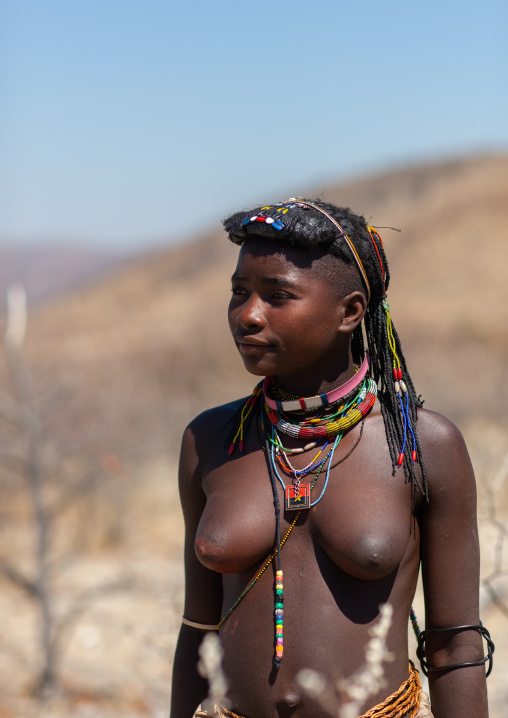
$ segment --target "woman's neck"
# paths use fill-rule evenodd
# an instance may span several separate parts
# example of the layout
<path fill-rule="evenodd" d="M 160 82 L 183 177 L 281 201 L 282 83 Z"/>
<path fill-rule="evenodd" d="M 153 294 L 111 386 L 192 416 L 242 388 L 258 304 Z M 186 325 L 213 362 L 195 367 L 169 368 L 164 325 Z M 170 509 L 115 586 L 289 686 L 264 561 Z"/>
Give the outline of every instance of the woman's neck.
<path fill-rule="evenodd" d="M 349 356 L 337 361 L 334 367 L 326 372 L 320 371 L 313 372 L 310 370 L 303 375 L 298 376 L 292 375 L 277 375 L 276 380 L 278 385 L 281 389 L 290 394 L 302 397 L 309 397 L 327 393 L 343 384 L 353 377 L 357 370 L 350 354 Z"/>

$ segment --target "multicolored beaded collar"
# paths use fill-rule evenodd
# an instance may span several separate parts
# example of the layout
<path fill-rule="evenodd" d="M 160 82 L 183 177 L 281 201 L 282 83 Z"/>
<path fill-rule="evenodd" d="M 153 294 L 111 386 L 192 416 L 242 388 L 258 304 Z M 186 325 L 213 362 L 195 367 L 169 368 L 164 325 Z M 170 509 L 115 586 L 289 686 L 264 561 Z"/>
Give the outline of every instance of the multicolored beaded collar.
<path fill-rule="evenodd" d="M 368 376 L 358 397 L 359 403 L 346 411 L 344 415 L 336 420 L 318 420 L 319 424 L 315 424 L 313 419 L 309 422 L 290 422 L 276 411 L 269 409 L 267 415 L 270 422 L 279 431 L 291 437 L 304 439 L 329 438 L 347 430 L 360 421 L 370 410 L 374 404 L 377 394 L 377 384 Z"/>
<path fill-rule="evenodd" d="M 268 394 L 268 390 L 273 377 L 266 377 L 263 383 L 263 390 L 265 402 L 269 408 L 280 412 L 307 411 L 329 406 L 334 403 L 345 397 L 359 386 L 363 380 L 368 370 L 369 364 L 369 357 L 367 353 L 357 373 L 343 384 L 327 393 L 306 398 L 302 397 L 295 400 L 282 401 L 271 398 Z"/>

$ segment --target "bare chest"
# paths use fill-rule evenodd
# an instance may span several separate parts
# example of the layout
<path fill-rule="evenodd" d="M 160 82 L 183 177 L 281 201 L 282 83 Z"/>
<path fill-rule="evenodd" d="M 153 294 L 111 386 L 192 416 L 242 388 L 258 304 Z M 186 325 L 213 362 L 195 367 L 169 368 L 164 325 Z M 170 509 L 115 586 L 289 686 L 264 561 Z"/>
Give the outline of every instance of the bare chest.
<path fill-rule="evenodd" d="M 412 518 L 411 487 L 405 483 L 402 470 L 394 476 L 384 436 L 379 433 L 379 421 L 374 420 L 365 430 L 362 440 L 349 455 L 350 450 L 358 436 L 359 428 L 347 435 L 337 449 L 327 478 L 326 465 L 317 478 L 315 473 L 304 477 L 300 481 L 312 485 L 311 502 L 323 496 L 313 508 L 302 511 L 288 541 L 299 550 L 311 551 L 318 545 L 340 569 L 356 578 L 377 579 L 394 571 L 404 558 L 410 539 L 414 539 Z M 275 517 L 273 488 L 270 481 L 266 455 L 255 441 L 242 456 L 214 461 L 203 477 L 203 487 L 208 498 L 196 535 L 195 547 L 198 558 L 208 568 L 224 573 L 240 573 L 257 567 L 273 549 L 275 542 Z M 280 469 L 277 488 L 280 504 L 284 506 L 284 484 L 292 486 L 292 477 Z M 281 534 L 285 536 L 298 512 L 286 510 L 281 515 Z M 305 464 L 309 460 L 300 456 L 299 465 Z"/>

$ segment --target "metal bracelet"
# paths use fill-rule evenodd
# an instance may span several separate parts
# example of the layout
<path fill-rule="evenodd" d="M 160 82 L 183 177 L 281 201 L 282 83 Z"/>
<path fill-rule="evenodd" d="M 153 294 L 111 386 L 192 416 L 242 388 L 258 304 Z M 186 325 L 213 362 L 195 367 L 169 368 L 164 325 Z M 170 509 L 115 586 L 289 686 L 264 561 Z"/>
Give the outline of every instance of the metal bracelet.
<path fill-rule="evenodd" d="M 420 632 L 418 636 L 418 645 L 416 653 L 421 665 L 422 671 L 427 677 L 429 672 L 444 671 L 458 668 L 482 665 L 488 662 L 486 677 L 490 675 L 493 665 L 493 655 L 495 647 L 488 630 L 481 624 L 468 624 L 443 628 L 428 629 Z M 487 655 L 479 660 L 439 666 L 430 666 L 425 659 L 425 645 L 426 635 L 433 633 L 440 633 L 454 631 L 462 631 L 465 630 L 475 630 L 485 639 L 487 646 Z"/>

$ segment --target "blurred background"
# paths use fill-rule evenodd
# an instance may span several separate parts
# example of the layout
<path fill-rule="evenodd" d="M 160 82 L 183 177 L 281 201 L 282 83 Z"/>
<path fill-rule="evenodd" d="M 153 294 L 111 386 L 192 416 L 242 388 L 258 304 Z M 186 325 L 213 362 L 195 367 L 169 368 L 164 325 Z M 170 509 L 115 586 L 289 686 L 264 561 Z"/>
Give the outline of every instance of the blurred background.
<path fill-rule="evenodd" d="M 0 0 L 0 330 L 3 341 L 0 367 L 0 718 L 64 716 L 118 718 L 168 716 L 172 656 L 183 606 L 182 531 L 175 476 L 182 429 L 198 411 L 249 393 L 253 385 L 229 339 L 225 311 L 236 253 L 221 229 L 220 218 L 242 207 L 303 194 L 350 206 L 376 225 L 400 228 L 381 231 L 392 267 L 390 303 L 416 386 L 429 407 L 452 418 L 466 437 L 478 479 L 482 566 L 482 616 L 497 642 L 496 665 L 489 683 L 492 718 L 502 718 L 508 698 L 508 592 L 502 548 L 508 531 L 508 335 L 508 241 L 507 4 L 499 0 L 404 3 L 261 0 L 256 3 L 107 0 Z"/>

